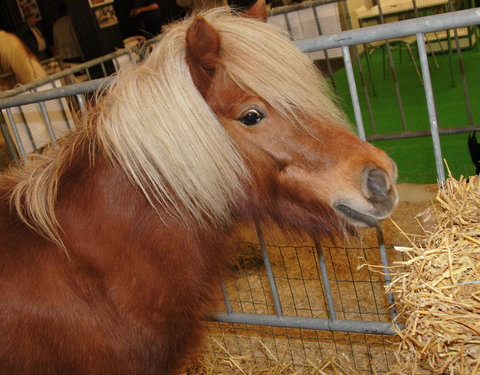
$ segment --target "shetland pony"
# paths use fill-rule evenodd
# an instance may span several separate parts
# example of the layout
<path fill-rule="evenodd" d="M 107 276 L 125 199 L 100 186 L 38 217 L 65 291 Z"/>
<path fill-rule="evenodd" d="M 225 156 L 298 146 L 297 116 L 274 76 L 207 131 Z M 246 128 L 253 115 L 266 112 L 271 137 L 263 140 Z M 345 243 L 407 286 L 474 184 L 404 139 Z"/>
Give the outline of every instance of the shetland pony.
<path fill-rule="evenodd" d="M 254 6 L 248 17 L 233 16 L 228 9 L 218 8 L 172 25 L 144 63 L 120 72 L 114 86 L 102 97 L 77 132 L 66 138 L 62 146 L 38 157 L 23 168 L 11 170 L 1 178 L 0 225 L 0 374 L 176 374 L 193 355 L 201 339 L 201 325 L 231 256 L 229 242 L 236 224 L 247 220 L 261 222 L 272 219 L 287 229 L 321 233 L 375 224 L 390 213 L 396 202 L 396 166 L 383 152 L 360 140 L 344 124 L 343 117 L 331 102 L 326 86 L 309 60 L 277 29 L 252 18 L 259 10 Z"/>
<path fill-rule="evenodd" d="M 20 39 L 14 34 L 1 30 L 0 31 L 0 73 L 6 73 L 12 71 L 15 75 L 18 83 L 24 84 L 47 76 L 46 72 L 36 57 Z"/>

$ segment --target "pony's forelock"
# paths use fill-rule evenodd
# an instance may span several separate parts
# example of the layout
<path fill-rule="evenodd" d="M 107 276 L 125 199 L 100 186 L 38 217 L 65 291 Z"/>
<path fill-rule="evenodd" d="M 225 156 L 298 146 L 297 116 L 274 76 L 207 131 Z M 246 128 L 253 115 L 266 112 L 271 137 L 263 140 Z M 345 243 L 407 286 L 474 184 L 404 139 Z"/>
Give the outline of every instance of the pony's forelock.
<path fill-rule="evenodd" d="M 244 180 L 249 176 L 242 159 L 215 115 L 194 85 L 185 58 L 185 38 L 188 21 L 168 30 L 162 39 L 143 63 L 131 69 L 119 73 L 116 85 L 105 99 L 105 110 L 97 118 L 97 136 L 100 144 L 110 158 L 121 165 L 133 183 L 141 189 L 153 207 L 160 207 L 183 221 L 194 219 L 198 222 L 223 222 L 229 218 L 232 205 L 243 193 Z"/>

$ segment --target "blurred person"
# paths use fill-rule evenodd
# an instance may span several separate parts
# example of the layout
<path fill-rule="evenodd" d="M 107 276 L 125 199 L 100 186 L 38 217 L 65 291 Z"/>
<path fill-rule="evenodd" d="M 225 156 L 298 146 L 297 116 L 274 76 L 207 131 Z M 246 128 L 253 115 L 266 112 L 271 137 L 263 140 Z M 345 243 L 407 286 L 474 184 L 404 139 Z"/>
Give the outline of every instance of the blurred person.
<path fill-rule="evenodd" d="M 37 22 L 37 16 L 32 13 L 26 13 L 24 20 L 25 22 L 19 30 L 18 35 L 27 46 L 36 56 L 40 61 L 44 60 L 50 57 L 50 53 L 49 49 L 51 45 L 42 30 L 40 25 Z"/>
<path fill-rule="evenodd" d="M 138 24 L 137 28 L 143 32 L 143 34 L 149 38 L 158 35 L 161 31 L 162 25 L 166 24 L 185 15 L 185 9 L 177 5 L 176 0 L 135 0 L 135 7 L 130 10 L 130 16 L 135 18 Z"/>
<path fill-rule="evenodd" d="M 68 8 L 65 3 L 60 3 L 58 6 L 58 11 L 61 17 L 53 24 L 53 32 L 54 44 L 57 54 L 62 57 L 64 61 L 68 62 L 79 63 L 83 61 L 82 54 L 76 33 L 73 26 Z"/>

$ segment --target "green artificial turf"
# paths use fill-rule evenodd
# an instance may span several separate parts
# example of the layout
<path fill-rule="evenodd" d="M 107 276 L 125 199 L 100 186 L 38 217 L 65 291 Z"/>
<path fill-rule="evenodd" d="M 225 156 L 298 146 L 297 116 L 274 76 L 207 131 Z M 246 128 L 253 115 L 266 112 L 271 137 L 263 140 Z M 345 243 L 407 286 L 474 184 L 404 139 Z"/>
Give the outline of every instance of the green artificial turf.
<path fill-rule="evenodd" d="M 456 127 L 465 127 L 471 125 L 480 125 L 480 53 L 475 45 L 473 49 L 461 51 L 465 70 L 465 81 L 469 95 L 472 116 L 470 121 L 467 112 L 458 56 L 453 54 L 452 65 L 448 54 L 436 54 L 439 68 L 435 67 L 431 56 L 429 57 L 431 77 L 439 127 L 443 128 Z M 372 142 L 378 147 L 386 151 L 397 163 L 399 170 L 399 182 L 420 184 L 435 183 L 437 178 L 431 137 L 412 138 L 378 141 Z M 391 73 L 387 71 L 386 80 L 383 76 L 382 48 L 379 48 L 369 55 L 376 95 L 372 95 L 372 85 L 369 83 L 369 95 L 377 134 L 399 133 L 404 131 Z M 407 129 L 413 131 L 430 129 L 424 89 L 417 77 L 414 66 L 404 49 L 400 60 L 400 50 L 394 45 L 392 52 L 398 77 L 401 96 L 405 110 Z M 455 177 L 467 176 L 476 173 L 468 151 L 467 142 L 468 134 L 441 135 L 442 153 Z M 334 75 L 336 91 L 342 106 L 353 124 L 355 123 L 345 70 L 340 68 Z M 358 71 L 358 66 L 354 66 L 355 75 L 365 130 L 367 136 L 374 134 L 374 129 L 367 109 L 365 97 Z M 364 55 L 361 60 L 364 71 L 367 75 L 367 65 Z M 452 70 L 454 75 L 454 85 L 452 86 Z"/>

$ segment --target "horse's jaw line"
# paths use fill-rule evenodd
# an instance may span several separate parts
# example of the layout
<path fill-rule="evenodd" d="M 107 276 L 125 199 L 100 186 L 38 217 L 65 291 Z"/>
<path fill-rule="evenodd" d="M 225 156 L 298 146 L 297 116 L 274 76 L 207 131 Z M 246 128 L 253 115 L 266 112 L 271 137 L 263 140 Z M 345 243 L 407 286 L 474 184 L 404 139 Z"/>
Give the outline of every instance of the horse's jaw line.
<path fill-rule="evenodd" d="M 372 216 L 366 215 L 359 212 L 348 206 L 342 204 L 338 204 L 334 206 L 335 210 L 341 214 L 344 217 L 352 224 L 357 227 L 379 227 L 379 219 Z"/>

